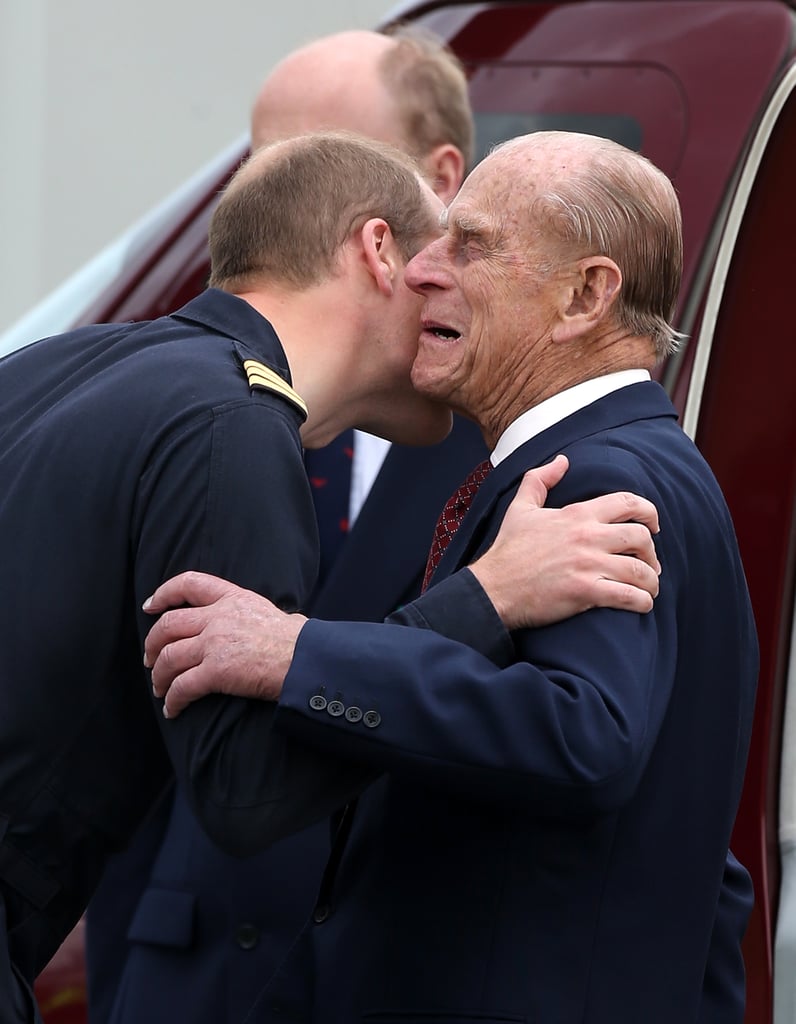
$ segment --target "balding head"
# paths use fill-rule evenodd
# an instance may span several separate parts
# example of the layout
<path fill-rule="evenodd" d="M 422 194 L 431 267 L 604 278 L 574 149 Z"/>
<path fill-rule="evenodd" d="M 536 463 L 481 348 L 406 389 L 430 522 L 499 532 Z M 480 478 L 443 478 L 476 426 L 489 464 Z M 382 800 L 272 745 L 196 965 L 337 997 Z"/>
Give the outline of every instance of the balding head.
<path fill-rule="evenodd" d="M 447 202 L 459 187 L 473 150 L 473 123 L 464 73 L 455 56 L 436 38 L 415 30 L 401 29 L 389 35 L 365 30 L 346 31 L 316 40 L 289 54 L 275 67 L 262 86 L 252 111 L 252 145 L 254 149 L 273 140 L 311 131 L 343 129 L 395 145 L 416 158 L 442 198 Z"/>
<path fill-rule="evenodd" d="M 387 50 L 396 45 L 388 37 L 372 31 L 346 31 L 314 41 L 290 54 L 277 64 L 262 86 L 252 111 L 252 147 L 256 148 L 273 140 L 316 130 L 344 129 L 407 148 L 393 102 L 381 80 L 379 64 Z"/>
<path fill-rule="evenodd" d="M 493 201 L 510 216 L 526 220 L 525 229 L 529 239 L 539 239 L 539 228 L 543 225 L 547 255 L 540 259 L 552 267 L 560 256 L 604 255 L 614 261 L 621 271 L 622 284 L 615 307 L 616 319 L 630 334 L 651 337 L 659 358 L 673 352 L 678 336 L 671 326 L 680 285 L 683 259 L 681 213 L 675 190 L 667 176 L 644 157 L 606 138 L 554 130 L 520 137 L 498 146 L 477 171 L 494 183 Z"/>

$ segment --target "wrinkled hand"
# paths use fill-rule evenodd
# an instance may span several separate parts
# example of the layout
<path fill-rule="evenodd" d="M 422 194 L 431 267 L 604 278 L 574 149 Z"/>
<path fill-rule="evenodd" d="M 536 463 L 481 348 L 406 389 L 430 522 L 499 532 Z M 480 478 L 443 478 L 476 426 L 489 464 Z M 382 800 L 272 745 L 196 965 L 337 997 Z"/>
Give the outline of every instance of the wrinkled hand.
<path fill-rule="evenodd" d="M 650 611 L 657 593 L 660 569 L 652 536 L 659 528 L 657 511 L 652 503 L 632 493 L 618 492 L 558 509 L 542 508 L 548 491 L 558 483 L 568 469 L 568 459 L 561 454 L 549 464 L 526 473 L 491 548 L 470 567 L 491 600 L 507 628 L 543 626 L 595 607 L 609 607 L 642 613 Z"/>
<path fill-rule="evenodd" d="M 152 670 L 153 691 L 157 697 L 165 697 L 163 712 L 167 718 L 173 718 L 190 703 L 212 692 L 277 701 L 291 662 L 297 637 L 306 621 L 305 616 L 285 613 L 260 595 L 213 576 L 197 572 L 186 572 L 167 581 L 144 603 L 144 611 L 153 614 L 163 613 L 146 638 L 144 664 Z"/>

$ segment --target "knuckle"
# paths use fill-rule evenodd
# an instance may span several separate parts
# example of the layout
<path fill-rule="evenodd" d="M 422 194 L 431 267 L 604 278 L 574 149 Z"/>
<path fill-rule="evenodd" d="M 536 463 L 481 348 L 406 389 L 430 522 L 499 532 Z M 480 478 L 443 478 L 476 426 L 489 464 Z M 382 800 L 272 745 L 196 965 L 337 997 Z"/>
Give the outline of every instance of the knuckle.
<path fill-rule="evenodd" d="M 157 666 L 158 670 L 158 678 L 161 678 L 169 672 L 171 668 L 171 658 L 172 660 L 171 646 L 167 643 L 166 646 L 161 648 L 158 658 Z"/>
<path fill-rule="evenodd" d="M 644 563 L 637 558 L 631 556 L 627 561 L 626 569 L 628 574 L 633 582 L 640 581 L 644 576 Z"/>
<path fill-rule="evenodd" d="M 160 670 L 160 675 L 171 670 L 173 664 L 174 654 L 172 645 L 168 644 L 162 648 L 158 657 L 158 666 Z"/>
<path fill-rule="evenodd" d="M 166 610 L 161 615 L 157 623 L 152 632 L 157 631 L 157 635 L 165 642 L 166 638 L 172 634 L 175 628 L 175 612 L 172 610 Z"/>
<path fill-rule="evenodd" d="M 647 530 L 643 525 L 634 523 L 626 523 L 623 532 L 623 538 L 625 549 L 635 551 L 642 552 L 646 550 L 649 545 L 649 534 Z"/>

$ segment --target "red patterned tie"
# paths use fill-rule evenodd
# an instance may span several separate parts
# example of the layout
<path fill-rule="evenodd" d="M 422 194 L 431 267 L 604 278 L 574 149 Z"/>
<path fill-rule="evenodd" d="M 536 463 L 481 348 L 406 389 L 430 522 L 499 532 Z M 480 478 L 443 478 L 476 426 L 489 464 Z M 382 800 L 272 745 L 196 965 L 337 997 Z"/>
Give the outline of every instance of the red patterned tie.
<path fill-rule="evenodd" d="M 462 484 L 447 502 L 437 522 L 427 563 L 421 592 L 425 592 L 446 548 L 456 532 L 469 508 L 478 489 L 492 468 L 491 462 L 487 459 L 474 468 L 466 478 Z"/>

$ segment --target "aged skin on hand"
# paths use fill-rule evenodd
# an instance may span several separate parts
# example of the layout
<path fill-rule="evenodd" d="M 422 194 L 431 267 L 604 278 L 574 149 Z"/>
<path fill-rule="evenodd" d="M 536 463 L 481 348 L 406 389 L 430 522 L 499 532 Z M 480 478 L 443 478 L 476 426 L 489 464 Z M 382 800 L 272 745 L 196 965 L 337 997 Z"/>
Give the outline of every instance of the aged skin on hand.
<path fill-rule="evenodd" d="M 567 457 L 559 456 L 549 464 L 527 472 L 491 548 L 470 567 L 508 629 L 546 625 L 594 607 L 614 607 L 641 613 L 649 611 L 658 592 L 658 565 L 651 531 L 658 532 L 657 512 L 649 501 L 624 491 L 554 510 L 542 507 L 548 491 L 560 481 L 568 469 Z M 214 691 L 270 701 L 278 701 L 305 616 L 285 613 L 262 596 L 201 572 L 187 572 L 164 583 L 144 605 L 145 612 L 162 615 L 146 638 L 145 665 L 151 669 L 154 694 L 164 700 L 164 716 L 174 718 L 190 703 Z"/>

